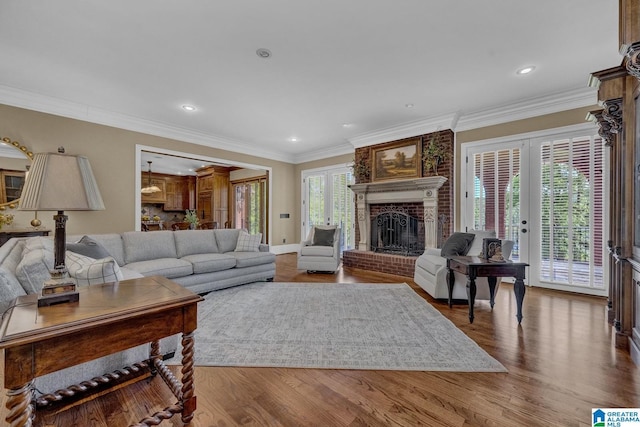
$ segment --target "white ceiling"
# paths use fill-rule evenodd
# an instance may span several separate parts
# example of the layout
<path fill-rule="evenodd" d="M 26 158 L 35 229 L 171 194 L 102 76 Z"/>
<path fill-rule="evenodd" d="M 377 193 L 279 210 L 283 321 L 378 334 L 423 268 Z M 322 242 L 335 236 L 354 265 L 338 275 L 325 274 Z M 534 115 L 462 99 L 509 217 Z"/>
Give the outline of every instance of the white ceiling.
<path fill-rule="evenodd" d="M 0 103 L 33 109 L 289 162 L 298 162 L 350 152 L 356 147 L 445 128 L 458 130 L 596 103 L 595 89 L 588 87 L 589 73 L 621 64 L 618 46 L 618 2 L 614 0 L 460 0 L 456 1 L 398 0 L 218 0 L 214 1 L 124 0 L 4 0 L 0 1 Z M 514 71 L 525 65 L 536 65 L 536 70 L 528 76 L 517 76 Z M 270 49 L 272 56 L 264 60 L 254 53 L 260 48 Z M 193 114 L 181 110 L 183 103 L 199 107 Z"/>

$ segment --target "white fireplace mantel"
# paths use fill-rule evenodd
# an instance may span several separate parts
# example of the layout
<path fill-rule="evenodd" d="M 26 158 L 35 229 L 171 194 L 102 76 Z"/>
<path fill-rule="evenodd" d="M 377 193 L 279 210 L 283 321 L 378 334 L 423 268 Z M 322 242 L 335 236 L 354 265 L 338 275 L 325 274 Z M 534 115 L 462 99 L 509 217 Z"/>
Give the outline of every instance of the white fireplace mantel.
<path fill-rule="evenodd" d="M 358 184 L 353 184 L 348 187 L 356 194 L 357 217 L 359 226 L 360 238 L 357 249 L 365 251 L 370 250 L 370 204 L 391 203 L 422 202 L 424 207 L 425 243 L 426 247 L 436 247 L 437 241 L 438 189 L 446 182 L 446 178 L 439 176 L 403 180 L 397 180 Z"/>

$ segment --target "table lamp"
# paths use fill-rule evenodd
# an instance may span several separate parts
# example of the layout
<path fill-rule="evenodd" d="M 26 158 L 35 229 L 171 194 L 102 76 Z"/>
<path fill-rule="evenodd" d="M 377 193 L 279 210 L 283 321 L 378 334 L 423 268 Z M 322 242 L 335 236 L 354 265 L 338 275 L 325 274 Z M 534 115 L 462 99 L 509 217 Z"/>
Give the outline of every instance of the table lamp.
<path fill-rule="evenodd" d="M 51 279 L 44 282 L 42 292 L 38 299 L 38 306 L 45 306 L 58 303 L 78 301 L 79 297 L 75 281 L 69 277 L 65 263 L 66 249 L 66 222 L 68 218 L 63 211 L 74 210 L 78 211 L 105 210 L 103 201 L 87 157 L 64 154 L 64 147 L 59 147 L 57 153 L 36 153 L 24 185 L 20 201 L 19 209 L 31 211 L 58 211 L 53 217 L 55 221 L 54 252 L 54 268 L 51 272 Z"/>

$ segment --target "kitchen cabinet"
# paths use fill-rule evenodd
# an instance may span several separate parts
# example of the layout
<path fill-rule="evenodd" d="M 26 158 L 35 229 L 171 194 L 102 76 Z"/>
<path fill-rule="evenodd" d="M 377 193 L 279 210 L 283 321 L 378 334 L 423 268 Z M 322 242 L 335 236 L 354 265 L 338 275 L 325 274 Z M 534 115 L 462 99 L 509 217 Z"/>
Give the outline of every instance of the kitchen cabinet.
<path fill-rule="evenodd" d="M 229 213 L 230 179 L 230 168 L 226 167 L 212 166 L 197 169 L 197 180 L 196 184 L 197 200 L 197 212 L 201 222 L 215 222 L 221 228 L 229 224 L 230 212 Z"/>
<path fill-rule="evenodd" d="M 184 211 L 187 209 L 195 209 L 195 186 L 196 178 L 192 176 L 165 176 L 166 192 L 166 201 L 163 210 L 166 211 Z"/>
<path fill-rule="evenodd" d="M 151 174 L 151 179 L 147 173 L 142 173 L 141 178 L 142 188 L 149 186 L 156 186 L 161 190 L 153 193 L 141 193 L 141 203 L 143 204 L 147 203 L 154 204 L 162 204 L 166 203 L 167 198 L 166 191 L 166 186 L 165 177 L 154 174 Z"/>

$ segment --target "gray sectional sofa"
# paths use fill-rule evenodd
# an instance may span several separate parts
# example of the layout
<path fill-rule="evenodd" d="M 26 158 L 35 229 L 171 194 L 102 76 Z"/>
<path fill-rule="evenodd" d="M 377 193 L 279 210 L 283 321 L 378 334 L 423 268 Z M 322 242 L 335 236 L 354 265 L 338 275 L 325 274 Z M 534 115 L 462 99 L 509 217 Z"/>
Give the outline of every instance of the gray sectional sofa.
<path fill-rule="evenodd" d="M 128 232 L 120 234 L 98 234 L 83 236 L 67 236 L 67 266 L 71 276 L 76 278 L 80 286 L 144 276 L 160 275 L 169 278 L 198 294 L 233 286 L 260 281 L 271 281 L 275 275 L 275 254 L 269 252 L 269 245 L 259 244 L 260 238 L 235 229 Z M 4 314 L 16 297 L 27 294 L 39 292 L 44 281 L 49 278 L 49 271 L 53 266 L 53 239 L 45 237 L 11 239 L 0 248 L 0 313 Z M 126 351 L 44 376 L 36 380 L 36 388 L 43 393 L 48 393 L 93 377 L 111 372 L 147 358 L 149 353 L 149 346 L 139 346 Z M 177 337 L 161 341 L 161 351 L 166 354 L 176 349 Z"/>
<path fill-rule="evenodd" d="M 169 278 L 196 293 L 202 293 L 233 286 L 259 281 L 271 280 L 275 275 L 275 254 L 271 253 L 268 245 L 259 243 L 259 239 L 244 233 L 246 240 L 254 239 L 242 248 L 236 247 L 243 230 L 233 229 L 217 229 L 213 230 L 187 230 L 144 232 L 127 232 L 120 234 L 105 234 L 87 235 L 93 240 L 102 245 L 115 260 L 123 273 L 124 278 L 159 275 Z M 78 241 L 83 236 L 68 236 L 67 241 Z"/>

